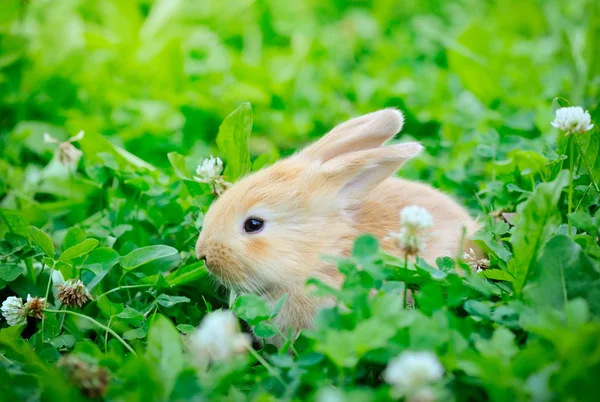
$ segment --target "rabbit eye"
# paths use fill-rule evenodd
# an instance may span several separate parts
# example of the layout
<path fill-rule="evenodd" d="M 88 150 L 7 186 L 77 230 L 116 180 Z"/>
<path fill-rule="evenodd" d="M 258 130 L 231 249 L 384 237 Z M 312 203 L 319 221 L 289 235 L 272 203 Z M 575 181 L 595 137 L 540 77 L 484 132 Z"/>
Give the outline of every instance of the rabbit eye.
<path fill-rule="evenodd" d="M 244 228 L 245 232 L 250 233 L 254 233 L 258 232 L 262 229 L 264 225 L 264 221 L 262 219 L 256 218 L 249 218 L 245 221 L 244 226 Z"/>

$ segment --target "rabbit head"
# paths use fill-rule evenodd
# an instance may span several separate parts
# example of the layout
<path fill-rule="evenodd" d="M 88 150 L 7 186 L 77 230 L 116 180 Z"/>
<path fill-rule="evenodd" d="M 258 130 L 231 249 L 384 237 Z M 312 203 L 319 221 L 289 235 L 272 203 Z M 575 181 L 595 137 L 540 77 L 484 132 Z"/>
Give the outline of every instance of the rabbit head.
<path fill-rule="evenodd" d="M 196 245 L 197 257 L 205 260 L 207 268 L 228 287 L 242 291 L 264 293 L 275 288 L 283 289 L 302 284 L 310 277 L 324 278 L 338 275 L 334 265 L 322 260 L 323 255 L 338 256 L 347 254 L 355 237 L 359 234 L 357 212 L 369 193 L 395 172 L 404 162 L 418 154 L 423 146 L 414 142 L 381 147 L 403 127 L 403 115 L 395 109 L 385 109 L 347 121 L 338 126 L 318 141 L 296 154 L 237 182 L 212 204 L 205 217 L 204 224 Z"/>

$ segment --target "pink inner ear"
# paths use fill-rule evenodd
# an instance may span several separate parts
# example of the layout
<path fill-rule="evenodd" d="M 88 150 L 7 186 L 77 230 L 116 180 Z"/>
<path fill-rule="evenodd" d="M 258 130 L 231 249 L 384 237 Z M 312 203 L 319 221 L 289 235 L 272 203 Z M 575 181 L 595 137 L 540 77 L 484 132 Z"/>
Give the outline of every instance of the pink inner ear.
<path fill-rule="evenodd" d="M 404 120 L 402 113 L 398 110 L 394 109 L 384 109 L 349 120 L 337 126 L 318 141 L 303 150 L 300 155 L 307 158 L 320 161 L 325 162 L 335 157 L 348 153 L 380 147 L 388 140 L 401 130 Z"/>
<path fill-rule="evenodd" d="M 375 188 L 399 169 L 402 164 L 418 154 L 423 148 L 418 142 L 407 143 L 392 145 L 388 147 L 367 150 L 363 150 L 353 153 L 346 154 L 332 160 L 328 163 L 333 165 L 337 177 L 336 181 L 343 183 L 338 195 L 346 205 L 354 205 L 362 203 Z"/>
<path fill-rule="evenodd" d="M 341 140 L 327 147 L 322 150 L 319 158 L 322 162 L 326 162 L 337 156 L 355 151 L 365 150 L 379 147 L 382 145 L 382 141 L 381 141 L 376 138 L 372 138 L 374 139 L 367 140 L 360 143 L 353 139 L 349 139 Z"/>
<path fill-rule="evenodd" d="M 351 205 L 362 202 L 367 196 L 374 189 L 394 172 L 379 165 L 371 165 L 364 169 L 357 175 L 351 178 L 342 188 L 339 192 L 338 196 L 351 206 Z"/>

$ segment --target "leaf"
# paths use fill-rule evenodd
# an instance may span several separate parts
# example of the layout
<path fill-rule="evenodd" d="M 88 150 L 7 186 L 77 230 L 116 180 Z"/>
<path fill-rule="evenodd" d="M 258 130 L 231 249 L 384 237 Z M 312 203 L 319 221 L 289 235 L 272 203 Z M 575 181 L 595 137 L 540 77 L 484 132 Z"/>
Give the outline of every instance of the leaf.
<path fill-rule="evenodd" d="M 319 363 L 323 360 L 324 356 L 322 354 L 318 353 L 308 353 L 310 354 L 305 354 L 299 357 L 297 361 L 298 365 L 302 367 L 308 367 L 313 366 Z"/>
<path fill-rule="evenodd" d="M 414 297 L 417 302 L 421 311 L 429 315 L 434 311 L 444 308 L 444 295 L 441 286 L 434 282 L 430 282 L 423 285 L 419 290 Z"/>
<path fill-rule="evenodd" d="M 589 305 L 585 300 L 580 298 L 573 299 L 575 300 L 570 300 L 565 306 L 565 310 L 567 319 L 570 327 L 578 328 L 580 327 L 589 321 L 590 317 Z"/>
<path fill-rule="evenodd" d="M 106 272 L 119 262 L 119 254 L 114 250 L 110 248 L 104 247 L 100 247 L 95 249 L 91 252 L 83 265 L 86 268 L 97 274 Z"/>
<path fill-rule="evenodd" d="M 425 260 L 420 257 L 417 257 L 415 267 L 417 271 L 420 275 L 429 276 L 434 279 L 440 279 L 445 278 L 448 274 L 444 271 L 435 268 L 430 266 Z"/>
<path fill-rule="evenodd" d="M 475 346 L 483 356 L 497 357 L 508 363 L 519 350 L 515 343 L 515 336 L 509 329 L 502 327 L 500 327 L 495 330 L 491 339 L 485 339 L 478 337 L 475 341 Z"/>
<path fill-rule="evenodd" d="M 582 135 L 574 135 L 572 136 L 575 140 L 580 151 L 583 163 L 598 194 L 600 194 L 600 131 L 595 126 L 589 133 Z"/>
<path fill-rule="evenodd" d="M 96 275 L 88 284 L 87 286 L 90 291 L 102 280 L 119 261 L 119 255 L 115 250 L 105 247 L 101 247 L 93 250 L 88 256 L 82 267 L 88 269 Z"/>
<path fill-rule="evenodd" d="M 133 229 L 132 225 L 126 224 L 116 225 L 112 230 L 112 234 L 116 237 L 118 238 L 120 237 L 125 233 L 132 230 Z"/>
<path fill-rule="evenodd" d="M 497 269 L 487 269 L 489 270 L 485 270 L 481 273 L 485 278 L 493 280 L 498 280 L 512 282 L 514 281 L 514 278 L 507 272 L 503 270 Z"/>
<path fill-rule="evenodd" d="M 85 155 L 85 160 L 86 166 L 98 163 L 104 164 L 101 154 L 106 154 L 111 156 L 118 168 L 122 169 L 131 168 L 132 170 L 144 173 L 152 173 L 157 169 L 148 163 L 118 146 L 113 144 L 103 136 L 93 131 L 88 131 L 79 143 L 81 148 Z"/>
<path fill-rule="evenodd" d="M 250 157 L 248 146 L 248 140 L 251 134 L 253 119 L 250 103 L 244 103 L 226 117 L 220 127 L 216 140 L 217 145 L 224 157 L 227 164 L 224 174 L 228 181 L 234 182 L 242 176 L 249 172 L 251 168 Z"/>
<path fill-rule="evenodd" d="M 273 306 L 270 314 L 271 318 L 277 316 L 283 307 L 288 297 L 288 294 L 284 294 Z"/>
<path fill-rule="evenodd" d="M 176 326 L 176 328 L 177 330 L 186 335 L 191 333 L 194 332 L 195 328 L 194 326 L 187 324 L 180 324 Z"/>
<path fill-rule="evenodd" d="M 585 253 L 580 245 L 566 235 L 556 235 L 546 245 L 528 284 L 524 291 L 524 295 L 532 302 L 541 306 L 550 306 L 561 310 L 565 308 L 566 301 L 581 298 L 588 302 L 591 311 L 595 314 L 600 315 L 600 274 L 592 261 Z"/>
<path fill-rule="evenodd" d="M 168 158 L 176 176 L 181 179 L 186 180 L 191 180 L 187 166 L 184 156 L 176 152 L 171 152 L 167 154 Z"/>
<path fill-rule="evenodd" d="M 268 319 L 270 315 L 270 309 L 266 302 L 258 295 L 249 294 L 247 295 L 243 295 L 237 298 L 233 306 L 233 310 L 236 315 L 247 322 L 251 325 L 255 325 L 264 320 Z"/>
<path fill-rule="evenodd" d="M 97 304 L 102 313 L 109 317 L 116 315 L 120 313 L 125 309 L 123 303 L 114 303 L 110 301 L 106 295 L 97 299 Z"/>
<path fill-rule="evenodd" d="M 29 232 L 31 237 L 35 244 L 37 244 L 44 252 L 47 256 L 53 259 L 54 257 L 54 245 L 50 237 L 45 233 L 39 229 L 33 226 L 29 226 Z"/>
<path fill-rule="evenodd" d="M 141 339 L 145 338 L 146 337 L 147 331 L 145 328 L 141 327 L 142 328 L 137 328 L 126 331 L 123 333 L 122 338 L 126 340 Z"/>
<path fill-rule="evenodd" d="M 163 294 L 162 294 L 157 297 L 157 303 L 163 306 L 168 308 L 180 303 L 185 303 L 190 302 L 190 298 L 183 296 L 174 296 Z"/>
<path fill-rule="evenodd" d="M 489 305 L 485 303 L 478 300 L 466 300 L 463 306 L 466 312 L 472 315 L 483 318 L 490 319 L 491 309 Z"/>
<path fill-rule="evenodd" d="M 132 325 L 137 327 L 141 325 L 144 321 L 144 316 L 138 311 L 134 309 L 129 307 L 125 307 L 120 313 L 115 316 L 124 320 L 128 323 Z"/>
<path fill-rule="evenodd" d="M 28 245 L 28 237 L 13 233 L 8 232 L 4 236 L 4 240 L 13 248 L 11 252 L 15 252 L 22 249 L 26 246 Z"/>
<path fill-rule="evenodd" d="M 357 259 L 362 261 L 366 260 L 370 260 L 377 252 L 379 248 L 379 244 L 378 240 L 374 236 L 368 235 L 361 235 L 355 240 L 352 252 L 352 256 Z"/>
<path fill-rule="evenodd" d="M 199 261 L 192 264 L 180 267 L 166 276 L 167 283 L 171 286 L 179 286 L 188 284 L 205 278 L 208 276 L 208 272 L 205 266 L 203 261 Z"/>
<path fill-rule="evenodd" d="M 0 227 L 5 226 L 7 232 L 18 234 L 25 237 L 29 237 L 29 232 L 27 228 L 27 225 L 21 214 L 18 211 L 11 209 L 0 208 L 0 224 L 3 224 Z M 0 231 L 0 235 L 4 233 L 4 229 Z"/>
<path fill-rule="evenodd" d="M 59 256 L 59 261 L 65 261 L 67 262 L 79 257 L 85 255 L 89 253 L 96 248 L 99 243 L 99 241 L 95 239 L 86 239 L 86 240 L 67 249 Z"/>
<path fill-rule="evenodd" d="M 485 250 L 489 249 L 492 252 L 499 258 L 504 261 L 507 262 L 511 259 L 512 253 L 504 247 L 504 245 L 493 238 L 490 232 L 481 232 L 474 235 L 469 238 L 479 245 Z"/>
<path fill-rule="evenodd" d="M 2 364 L 3 382 L 0 386 L 2 396 L 0 399 L 4 401 L 11 400 L 24 400 L 22 390 L 32 391 L 32 398 L 25 398 L 25 400 L 40 400 L 34 396 L 33 392 L 39 394 L 43 388 L 43 394 L 47 396 L 49 400 L 63 401 L 76 400 L 81 400 L 78 390 L 75 394 L 73 388 L 67 383 L 65 377 L 54 364 L 49 364 L 43 361 L 38 351 L 35 351 L 30 342 L 22 338 L 20 334 L 25 326 L 14 326 L 0 329 L 0 353 L 4 356 L 3 361 L 11 359 L 10 369 L 5 368 L 6 363 Z M 7 398 L 6 389 L 19 390 L 16 398 Z M 33 375 L 32 381 L 19 384 L 19 379 L 23 378 L 25 374 Z"/>
<path fill-rule="evenodd" d="M 68 348 L 72 348 L 74 345 L 76 340 L 73 336 L 68 334 L 64 334 L 56 337 L 51 340 L 50 342 L 54 348 L 59 349 Z"/>
<path fill-rule="evenodd" d="M 210 185 L 203 183 L 196 182 L 190 175 L 188 167 L 184 156 L 176 152 L 172 152 L 168 154 L 168 158 L 170 162 L 175 174 L 184 184 L 188 190 L 193 196 L 205 194 L 208 194 L 212 192 Z"/>
<path fill-rule="evenodd" d="M 436 260 L 436 264 L 440 270 L 444 271 L 445 272 L 449 272 L 454 268 L 456 264 L 454 260 L 450 257 L 438 257 Z"/>
<path fill-rule="evenodd" d="M 272 152 L 260 154 L 254 161 L 252 165 L 252 171 L 257 171 L 274 163 L 279 159 L 280 155 L 276 147 Z"/>
<path fill-rule="evenodd" d="M 473 93 L 486 104 L 496 97 L 501 93 L 501 87 L 498 81 L 490 74 L 488 57 L 492 57 L 489 43 L 493 34 L 490 30 L 489 26 L 474 22 L 467 26 L 456 39 L 450 37 L 438 32 L 439 40 L 443 42 L 448 49 L 448 62 L 454 71 L 458 74 L 464 87 Z"/>
<path fill-rule="evenodd" d="M 3 281 L 9 282 L 13 281 L 23 273 L 23 269 L 20 265 L 14 264 L 0 264 L 0 279 L 5 280 Z"/>
<path fill-rule="evenodd" d="M 157 315 L 150 327 L 148 333 L 147 347 L 145 357 L 155 370 L 157 377 L 162 380 L 162 396 L 161 400 L 168 400 L 179 374 L 183 367 L 183 350 L 179 333 L 168 319 L 161 315 Z"/>
<path fill-rule="evenodd" d="M 254 334 L 259 337 L 262 338 L 270 338 L 276 335 L 277 331 L 275 327 L 271 322 L 267 321 L 263 321 L 259 323 L 258 323 L 253 329 Z"/>
<path fill-rule="evenodd" d="M 178 251 L 172 247 L 164 245 L 153 245 L 139 248 L 120 258 L 120 264 L 126 271 L 130 271 L 150 262 L 178 254 Z"/>
<path fill-rule="evenodd" d="M 579 211 L 581 212 L 576 212 L 569 214 L 568 218 L 575 227 L 592 235 L 595 235 L 599 229 L 595 219 L 587 212 Z"/>
<path fill-rule="evenodd" d="M 551 377 L 560 369 L 559 364 L 555 362 L 531 374 L 527 379 L 525 383 L 525 388 L 531 396 L 531 400 L 536 402 L 551 401 L 553 400 L 554 395 L 551 388 Z"/>
<path fill-rule="evenodd" d="M 71 227 L 67 232 L 64 239 L 63 244 L 63 249 L 65 250 L 83 242 L 86 238 L 85 234 L 84 234 L 83 230 L 78 227 Z"/>
<path fill-rule="evenodd" d="M 396 329 L 393 323 L 387 322 L 383 322 L 378 318 L 372 317 L 372 318 L 359 322 L 354 330 L 352 334 L 352 338 L 354 345 L 354 350 L 359 358 L 368 352 L 376 349 L 385 347 L 388 342 L 396 333 Z"/>
<path fill-rule="evenodd" d="M 140 29 L 140 37 L 146 41 L 150 41 L 162 30 L 166 27 L 170 26 L 174 18 L 182 8 L 183 0 L 159 0 L 154 3 L 150 10 L 150 12 Z"/>
<path fill-rule="evenodd" d="M 511 239 L 514 255 L 508 266 L 508 272 L 516 278 L 513 283 L 516 293 L 521 293 L 530 272 L 534 268 L 537 261 L 538 253 L 560 223 L 560 213 L 557 207 L 563 188 L 568 184 L 568 171 L 562 171 L 553 182 L 540 184 L 529 199 L 518 206 L 519 218 Z"/>
<path fill-rule="evenodd" d="M 325 339 L 322 341 L 316 344 L 314 350 L 322 353 L 328 357 L 335 365 L 341 368 L 344 367 L 355 367 L 358 361 L 358 357 L 354 353 L 354 333 L 347 331 L 340 331 L 328 330 L 325 334 Z"/>
<path fill-rule="evenodd" d="M 275 355 L 271 355 L 269 358 L 270 361 L 278 367 L 285 368 L 290 368 L 294 365 L 294 361 L 293 357 L 287 354 L 277 354 Z"/>
<path fill-rule="evenodd" d="M 202 298 L 205 305 L 206 311 L 208 313 L 212 312 L 213 311 L 213 307 L 211 303 L 207 301 L 203 294 Z"/>

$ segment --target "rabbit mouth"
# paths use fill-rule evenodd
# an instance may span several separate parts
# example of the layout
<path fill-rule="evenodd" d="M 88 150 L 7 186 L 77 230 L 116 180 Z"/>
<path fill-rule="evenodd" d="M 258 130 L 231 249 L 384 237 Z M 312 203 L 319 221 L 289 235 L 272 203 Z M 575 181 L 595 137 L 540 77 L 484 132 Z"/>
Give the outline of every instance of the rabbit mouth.
<path fill-rule="evenodd" d="M 228 276 L 224 274 L 224 272 L 223 268 L 219 265 L 212 263 L 207 260 L 205 260 L 205 266 L 210 274 L 211 274 L 218 279 L 218 280 L 223 281 L 228 279 Z"/>
<path fill-rule="evenodd" d="M 230 289 L 235 290 L 242 290 L 242 289 L 247 281 L 246 277 L 241 270 L 234 268 L 226 268 L 219 264 L 215 264 L 214 262 L 210 262 L 206 259 L 205 265 L 209 273 L 213 276 L 224 286 Z"/>
<path fill-rule="evenodd" d="M 237 267 L 231 269 L 227 269 L 219 265 L 212 264 L 214 265 L 205 264 L 209 272 L 220 284 L 229 289 L 238 293 L 249 294 L 249 293 L 261 295 L 269 294 L 270 292 L 274 290 L 274 286 L 271 286 L 264 283 L 257 278 L 251 276 L 244 270 Z"/>

